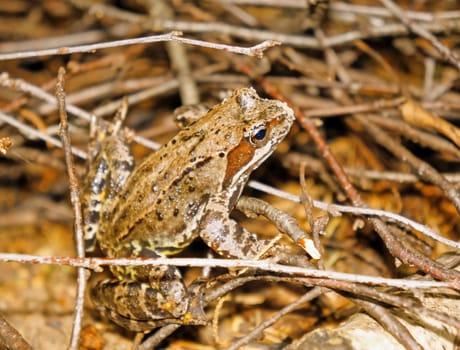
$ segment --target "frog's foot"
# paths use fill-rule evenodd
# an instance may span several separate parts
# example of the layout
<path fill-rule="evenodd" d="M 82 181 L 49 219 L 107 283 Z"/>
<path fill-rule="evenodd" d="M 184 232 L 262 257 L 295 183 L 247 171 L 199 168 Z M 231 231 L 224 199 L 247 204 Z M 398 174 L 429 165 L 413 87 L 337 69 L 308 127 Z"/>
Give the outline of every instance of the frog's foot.
<path fill-rule="evenodd" d="M 181 281 L 172 281 L 170 288 L 173 294 L 165 295 L 147 283 L 131 282 L 121 282 L 117 280 L 105 280 L 98 283 L 91 291 L 91 298 L 98 311 L 120 326 L 133 331 L 140 332 L 151 330 L 157 327 L 168 324 L 179 324 L 198 325 L 205 324 L 204 313 L 199 311 L 194 307 L 189 311 L 190 300 L 184 286 L 176 286 Z"/>

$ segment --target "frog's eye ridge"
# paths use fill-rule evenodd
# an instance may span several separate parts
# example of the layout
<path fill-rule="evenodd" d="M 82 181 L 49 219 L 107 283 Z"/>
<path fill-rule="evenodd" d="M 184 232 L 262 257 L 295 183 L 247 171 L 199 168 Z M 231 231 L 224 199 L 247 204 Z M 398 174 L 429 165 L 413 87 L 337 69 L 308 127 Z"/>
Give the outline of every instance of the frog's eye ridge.
<path fill-rule="evenodd" d="M 258 99 L 258 97 L 253 89 L 249 89 L 243 93 L 240 94 L 237 98 L 237 100 L 243 112 L 246 112 L 251 110 L 254 109 L 257 103 Z"/>

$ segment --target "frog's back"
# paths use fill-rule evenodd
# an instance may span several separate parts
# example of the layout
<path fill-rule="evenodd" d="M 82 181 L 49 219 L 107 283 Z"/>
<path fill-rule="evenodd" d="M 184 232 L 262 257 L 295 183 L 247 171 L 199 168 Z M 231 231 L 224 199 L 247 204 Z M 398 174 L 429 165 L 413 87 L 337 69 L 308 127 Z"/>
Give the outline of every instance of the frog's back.
<path fill-rule="evenodd" d="M 204 208 L 209 196 L 222 190 L 222 182 L 227 166 L 226 157 L 230 149 L 234 148 L 241 136 L 241 126 L 237 117 L 219 110 L 219 114 L 211 113 L 181 131 L 159 150 L 148 157 L 136 168 L 129 178 L 117 201 L 103 215 L 109 220 L 103 220 L 98 241 L 108 256 L 148 256 L 153 251 L 159 255 L 165 256 L 175 254 L 189 244 L 195 237 Z M 104 242 L 118 242 L 114 244 L 104 245 Z"/>
<path fill-rule="evenodd" d="M 158 151 L 145 159 L 129 177 L 118 198 L 105 208 L 98 238 L 99 245 L 107 256 L 150 256 L 154 255 L 167 256 L 179 252 L 195 238 L 209 198 L 221 198 L 226 211 L 231 212 L 251 172 L 272 153 L 276 146 L 286 135 L 294 119 L 292 111 L 283 103 L 260 98 L 253 89 L 244 88 L 235 91 L 231 97 L 215 107 L 204 116 L 181 131 Z"/>

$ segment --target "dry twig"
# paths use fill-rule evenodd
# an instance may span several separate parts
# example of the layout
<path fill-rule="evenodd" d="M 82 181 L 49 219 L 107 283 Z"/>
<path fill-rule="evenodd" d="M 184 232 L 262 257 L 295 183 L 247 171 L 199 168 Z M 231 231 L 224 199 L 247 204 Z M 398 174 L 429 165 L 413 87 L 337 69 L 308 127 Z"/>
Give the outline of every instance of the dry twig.
<path fill-rule="evenodd" d="M 72 146 L 69 135 L 67 115 L 65 105 L 65 95 L 64 86 L 65 70 L 61 67 L 59 70 L 56 91 L 56 95 L 60 117 L 61 124 L 59 133 L 61 138 L 65 155 L 67 170 L 69 178 L 70 198 L 73 207 L 74 219 L 74 236 L 78 258 L 85 258 L 85 253 L 83 235 L 83 221 L 81 209 L 79 186 L 71 153 Z M 69 347 L 70 350 L 75 350 L 79 349 L 79 343 L 83 313 L 85 289 L 86 289 L 86 282 L 89 275 L 84 268 L 79 268 L 78 271 L 77 284 L 78 284 L 73 326 L 71 339 Z"/>

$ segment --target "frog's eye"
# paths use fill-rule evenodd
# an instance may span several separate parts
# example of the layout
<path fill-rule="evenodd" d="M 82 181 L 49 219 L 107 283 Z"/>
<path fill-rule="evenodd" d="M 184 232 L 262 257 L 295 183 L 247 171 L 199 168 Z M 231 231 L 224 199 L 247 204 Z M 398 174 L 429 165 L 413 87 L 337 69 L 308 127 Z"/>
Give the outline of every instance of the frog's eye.
<path fill-rule="evenodd" d="M 249 140 L 252 145 L 256 147 L 260 147 L 264 145 L 268 139 L 269 130 L 268 129 L 266 125 L 262 125 L 252 130 L 252 131 L 250 135 Z"/>

